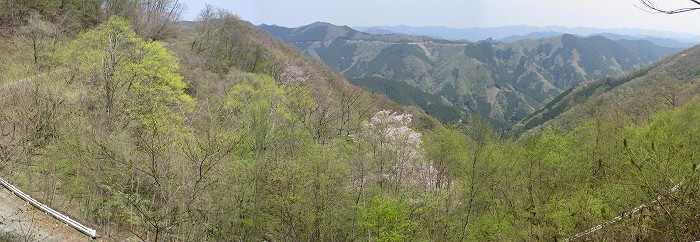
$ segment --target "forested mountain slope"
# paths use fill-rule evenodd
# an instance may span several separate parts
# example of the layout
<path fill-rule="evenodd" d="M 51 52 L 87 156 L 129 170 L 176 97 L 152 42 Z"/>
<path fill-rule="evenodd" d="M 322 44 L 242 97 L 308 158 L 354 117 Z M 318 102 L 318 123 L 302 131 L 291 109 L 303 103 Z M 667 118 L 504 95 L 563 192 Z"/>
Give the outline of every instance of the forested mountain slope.
<path fill-rule="evenodd" d="M 484 116 L 511 123 L 517 122 L 539 109 L 563 91 L 577 84 L 602 76 L 619 74 L 639 68 L 678 50 L 659 46 L 646 41 L 611 40 L 597 36 L 585 38 L 569 35 L 510 43 L 500 43 L 491 41 L 471 42 L 437 40 L 432 38 L 401 35 L 370 35 L 349 28 L 322 23 L 315 23 L 310 25 L 292 29 L 265 25 L 259 27 L 297 47 L 307 55 L 323 61 L 349 78 L 379 77 L 405 82 L 429 93 L 443 96 L 455 106 L 467 109 Z"/>
<path fill-rule="evenodd" d="M 355 85 L 362 87 L 371 92 L 381 94 L 391 99 L 400 104 L 410 106 L 417 106 L 444 123 L 449 123 L 461 120 L 466 119 L 467 115 L 465 111 L 455 107 L 441 96 L 427 93 L 415 87 L 411 86 L 404 82 L 385 79 L 376 77 L 366 78 L 351 79 L 350 82 Z"/>
<path fill-rule="evenodd" d="M 575 126 L 584 120 L 594 118 L 629 123 L 645 123 L 653 114 L 662 110 L 674 109 L 688 102 L 692 97 L 700 92 L 700 47 L 696 46 L 668 57 L 652 65 L 626 74 L 602 78 L 573 87 L 562 94 L 544 107 L 515 126 L 513 131 L 518 132 L 529 130 L 544 125 L 563 125 L 569 127 Z"/>

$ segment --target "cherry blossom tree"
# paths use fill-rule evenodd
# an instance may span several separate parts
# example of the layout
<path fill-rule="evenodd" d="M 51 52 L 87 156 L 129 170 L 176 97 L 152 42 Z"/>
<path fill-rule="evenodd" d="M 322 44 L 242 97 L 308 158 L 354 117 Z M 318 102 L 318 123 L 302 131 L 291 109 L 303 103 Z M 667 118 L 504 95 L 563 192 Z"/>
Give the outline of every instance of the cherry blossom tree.
<path fill-rule="evenodd" d="M 434 187 L 433 183 L 436 172 L 431 163 L 426 160 L 424 151 L 421 147 L 421 133 L 413 130 L 409 126 L 412 120 L 412 114 L 401 114 L 388 110 L 383 110 L 376 113 L 370 120 L 363 123 L 362 132 L 362 138 L 370 142 L 372 149 L 372 154 L 374 165 L 375 176 L 368 180 L 376 180 L 381 188 L 397 192 L 403 187 L 409 186 L 428 189 Z"/>

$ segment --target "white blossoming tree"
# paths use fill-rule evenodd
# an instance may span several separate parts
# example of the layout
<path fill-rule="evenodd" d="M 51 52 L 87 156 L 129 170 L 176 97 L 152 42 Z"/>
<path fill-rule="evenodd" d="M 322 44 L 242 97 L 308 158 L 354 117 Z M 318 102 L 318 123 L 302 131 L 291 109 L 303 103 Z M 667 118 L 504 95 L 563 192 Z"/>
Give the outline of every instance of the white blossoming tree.
<path fill-rule="evenodd" d="M 387 110 L 377 112 L 369 121 L 363 123 L 361 138 L 370 144 L 371 152 L 369 152 L 372 171 L 364 181 L 376 181 L 383 191 L 399 192 L 400 188 L 409 186 L 424 189 L 430 189 L 436 173 L 431 164 L 425 158 L 425 153 L 421 147 L 421 134 L 408 127 L 412 119 L 412 114 L 398 114 L 395 112 Z"/>

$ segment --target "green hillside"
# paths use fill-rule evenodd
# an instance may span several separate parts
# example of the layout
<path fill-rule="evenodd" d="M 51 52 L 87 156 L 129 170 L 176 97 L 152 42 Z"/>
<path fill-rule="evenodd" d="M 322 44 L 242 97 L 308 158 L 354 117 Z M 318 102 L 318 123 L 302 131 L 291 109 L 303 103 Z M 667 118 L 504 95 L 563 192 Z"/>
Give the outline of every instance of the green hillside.
<path fill-rule="evenodd" d="M 602 78 L 576 86 L 568 90 L 542 108 L 513 127 L 515 132 L 521 132 L 545 125 L 560 125 L 573 126 L 584 120 L 592 118 L 624 120 L 628 122 L 638 123 L 647 120 L 650 115 L 661 110 L 672 109 L 682 105 L 691 99 L 698 89 L 697 83 L 700 72 L 698 68 L 700 56 L 698 46 L 680 52 L 654 64 L 626 74 Z"/>
<path fill-rule="evenodd" d="M 578 84 L 600 77 L 619 74 L 637 69 L 674 52 L 678 49 L 657 46 L 647 41 L 611 40 L 597 36 L 583 38 L 567 34 L 555 37 L 506 43 L 489 41 L 471 42 L 437 40 L 432 38 L 400 35 L 370 35 L 344 27 L 321 23 L 291 29 L 285 29 L 281 27 L 259 26 L 273 35 L 294 45 L 307 55 L 323 61 L 349 78 L 381 77 L 387 79 L 402 81 L 429 93 L 443 96 L 457 107 L 497 120 L 513 124 L 518 122 L 542 107 L 562 92 Z"/>

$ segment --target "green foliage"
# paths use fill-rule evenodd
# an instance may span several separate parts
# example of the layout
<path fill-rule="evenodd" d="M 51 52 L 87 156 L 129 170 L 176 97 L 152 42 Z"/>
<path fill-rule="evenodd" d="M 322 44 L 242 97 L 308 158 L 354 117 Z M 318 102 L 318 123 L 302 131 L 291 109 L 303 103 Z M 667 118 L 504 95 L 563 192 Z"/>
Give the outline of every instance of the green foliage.
<path fill-rule="evenodd" d="M 439 128 L 430 132 L 425 135 L 426 142 L 424 143 L 424 147 L 427 157 L 433 160 L 436 169 L 440 172 L 436 186 L 439 188 L 443 186 L 443 182 L 449 184 L 449 179 L 456 179 L 461 176 L 461 167 L 467 162 L 466 159 L 468 156 L 466 147 L 468 147 L 467 142 L 467 138 L 460 133 L 452 129 L 443 128 Z"/>
<path fill-rule="evenodd" d="M 227 99 L 223 105 L 225 109 L 230 110 L 231 113 L 239 117 L 239 125 L 248 128 L 249 135 L 248 138 L 253 151 L 257 153 L 267 149 L 267 147 L 278 141 L 277 135 L 281 132 L 285 132 L 295 126 L 301 117 L 295 116 L 302 112 L 310 108 L 314 103 L 303 88 L 297 89 L 290 89 L 284 86 L 278 84 L 269 76 L 257 74 L 235 72 L 226 77 L 236 84 L 228 91 Z M 306 129 L 302 127 L 296 131 L 303 131 Z"/>
<path fill-rule="evenodd" d="M 182 76 L 176 72 L 179 68 L 178 60 L 159 42 L 146 41 L 138 37 L 125 20 L 118 18 L 112 18 L 106 23 L 94 29 L 83 34 L 71 44 L 67 52 L 65 64 L 73 70 L 74 78 L 85 80 L 85 85 L 102 96 L 98 101 L 107 115 L 107 122 L 121 119 L 119 112 L 124 111 L 138 119 L 146 125 L 162 127 L 164 117 L 177 117 L 168 113 L 186 111 L 186 107 L 192 104 L 194 100 L 184 92 L 186 85 L 182 80 Z M 173 106 L 181 108 L 180 110 L 169 110 Z"/>
<path fill-rule="evenodd" d="M 370 202 L 367 208 L 362 211 L 362 226 L 371 233 L 369 239 L 379 241 L 404 241 L 410 238 L 410 234 L 416 225 L 410 218 L 410 207 L 403 201 L 389 197 L 375 197 Z"/>

